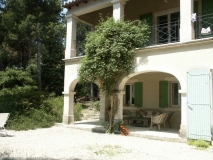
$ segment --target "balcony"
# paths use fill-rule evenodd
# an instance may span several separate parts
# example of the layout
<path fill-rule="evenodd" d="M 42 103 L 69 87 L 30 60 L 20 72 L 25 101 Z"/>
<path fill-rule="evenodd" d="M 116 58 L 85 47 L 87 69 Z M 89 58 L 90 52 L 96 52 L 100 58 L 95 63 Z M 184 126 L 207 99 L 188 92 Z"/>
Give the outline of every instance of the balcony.
<path fill-rule="evenodd" d="M 150 26 L 151 33 L 149 43 L 146 45 L 150 46 L 155 45 L 160 45 L 164 44 L 171 43 L 179 42 L 179 33 L 180 23 L 179 19 L 171 19 L 170 21 L 169 19 L 169 24 L 167 20 L 158 22 L 152 24 L 154 25 Z"/>
<path fill-rule="evenodd" d="M 213 12 L 211 11 L 206 11 L 208 12 L 200 13 L 199 13 L 195 20 L 197 20 L 194 23 L 195 35 L 195 39 L 199 39 L 213 37 L 213 31 L 212 33 L 213 25 Z"/>

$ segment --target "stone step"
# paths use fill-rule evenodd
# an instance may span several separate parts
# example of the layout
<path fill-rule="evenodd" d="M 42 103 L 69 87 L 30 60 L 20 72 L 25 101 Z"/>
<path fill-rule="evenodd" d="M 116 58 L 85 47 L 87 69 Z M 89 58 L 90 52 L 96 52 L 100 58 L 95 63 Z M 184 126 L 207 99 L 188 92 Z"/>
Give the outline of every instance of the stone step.
<path fill-rule="evenodd" d="M 93 116 L 92 114 L 90 118 L 93 119 L 99 119 L 100 118 L 100 114 L 93 114 Z"/>

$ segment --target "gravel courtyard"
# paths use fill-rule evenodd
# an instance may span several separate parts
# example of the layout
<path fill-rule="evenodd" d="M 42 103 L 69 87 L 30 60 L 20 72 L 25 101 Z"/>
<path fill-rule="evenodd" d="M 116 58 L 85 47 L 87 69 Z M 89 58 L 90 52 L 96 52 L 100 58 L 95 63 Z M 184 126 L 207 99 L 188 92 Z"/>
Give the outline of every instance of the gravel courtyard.
<path fill-rule="evenodd" d="M 104 160 L 108 159 L 117 160 L 130 160 L 128 159 L 137 160 L 187 160 L 213 160 L 213 147 L 211 147 L 206 150 L 198 150 L 193 147 L 183 143 L 161 141 L 145 139 L 140 137 L 125 136 L 94 133 L 88 131 L 70 128 L 54 126 L 54 127 L 45 129 L 41 129 L 26 131 L 8 131 L 10 137 L 0 137 L 0 159 L 15 159 L 13 160 L 26 159 L 33 160 L 35 159 L 54 160 L 58 159 L 63 160 L 67 159 L 72 160 L 88 160 L 92 159 L 97 160 Z"/>

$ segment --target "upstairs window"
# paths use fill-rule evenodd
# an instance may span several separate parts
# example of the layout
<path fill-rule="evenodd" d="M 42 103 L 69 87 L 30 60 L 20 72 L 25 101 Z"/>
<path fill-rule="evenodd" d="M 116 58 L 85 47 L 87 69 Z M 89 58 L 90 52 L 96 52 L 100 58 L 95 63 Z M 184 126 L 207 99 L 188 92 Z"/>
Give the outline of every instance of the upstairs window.
<path fill-rule="evenodd" d="M 179 41 L 179 37 L 180 19 L 180 13 L 178 9 L 174 9 L 176 10 L 171 10 L 166 12 L 162 12 L 154 14 L 155 16 L 155 27 L 153 27 L 153 29 L 155 33 L 154 35 L 155 43 L 158 44 L 172 43 L 177 42 Z"/>

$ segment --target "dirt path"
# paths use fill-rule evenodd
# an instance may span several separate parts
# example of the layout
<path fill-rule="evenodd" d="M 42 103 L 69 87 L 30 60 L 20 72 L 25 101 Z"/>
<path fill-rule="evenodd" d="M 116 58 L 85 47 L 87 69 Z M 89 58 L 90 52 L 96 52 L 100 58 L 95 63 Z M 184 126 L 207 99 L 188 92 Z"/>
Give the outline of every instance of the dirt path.
<path fill-rule="evenodd" d="M 93 133 L 89 131 L 80 130 L 71 128 L 59 127 L 54 126 L 54 127 L 45 129 L 41 129 L 26 131 L 7 131 L 12 137 L 0 137 L 0 159 L 6 158 L 15 160 L 24 159 L 47 159 L 51 160 L 56 159 L 65 160 L 63 159 L 84 160 L 92 159 L 103 160 L 109 159 L 116 160 L 130 160 L 128 159 L 137 160 L 192 160 L 202 160 L 200 159 L 208 160 L 212 160 L 213 154 L 213 148 L 211 147 L 208 149 L 203 151 L 195 149 L 195 148 L 184 143 L 169 142 L 145 139 L 138 137 L 115 135 Z"/>

